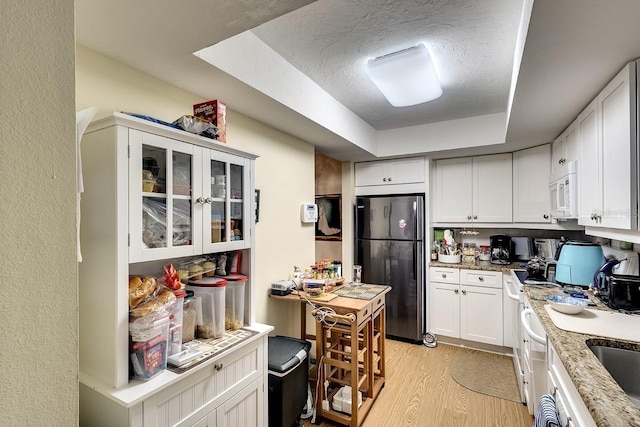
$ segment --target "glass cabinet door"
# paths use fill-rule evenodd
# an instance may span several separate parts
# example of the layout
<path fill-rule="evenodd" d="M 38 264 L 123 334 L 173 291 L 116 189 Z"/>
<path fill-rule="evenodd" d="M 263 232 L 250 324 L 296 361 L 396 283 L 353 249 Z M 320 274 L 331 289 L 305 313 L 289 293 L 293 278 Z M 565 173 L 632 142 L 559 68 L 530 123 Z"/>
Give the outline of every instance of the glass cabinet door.
<path fill-rule="evenodd" d="M 130 143 L 130 246 L 130 262 L 134 262 L 192 255 L 196 253 L 199 243 L 198 233 L 200 229 L 194 218 L 195 211 L 193 195 L 200 185 L 196 185 L 198 178 L 195 166 L 194 146 L 155 135 L 143 133 L 140 137 L 140 144 Z"/>
<path fill-rule="evenodd" d="M 245 159 L 222 153 L 211 151 L 208 155 L 204 155 L 206 163 L 204 169 L 205 181 L 209 182 L 209 189 L 210 193 L 206 199 L 211 201 L 204 208 L 204 252 L 220 250 L 228 250 L 244 248 L 248 243 L 246 232 L 248 225 L 247 205 L 248 167 Z"/>

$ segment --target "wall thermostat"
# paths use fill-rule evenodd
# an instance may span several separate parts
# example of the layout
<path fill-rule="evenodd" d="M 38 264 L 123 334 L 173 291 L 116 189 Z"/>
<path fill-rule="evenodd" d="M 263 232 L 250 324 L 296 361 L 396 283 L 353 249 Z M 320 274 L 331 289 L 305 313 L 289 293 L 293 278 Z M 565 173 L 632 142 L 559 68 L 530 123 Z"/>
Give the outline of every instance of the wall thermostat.
<path fill-rule="evenodd" d="M 307 203 L 301 205 L 301 223 L 313 223 L 317 222 L 318 218 L 318 208 L 317 204 L 305 204 Z"/>

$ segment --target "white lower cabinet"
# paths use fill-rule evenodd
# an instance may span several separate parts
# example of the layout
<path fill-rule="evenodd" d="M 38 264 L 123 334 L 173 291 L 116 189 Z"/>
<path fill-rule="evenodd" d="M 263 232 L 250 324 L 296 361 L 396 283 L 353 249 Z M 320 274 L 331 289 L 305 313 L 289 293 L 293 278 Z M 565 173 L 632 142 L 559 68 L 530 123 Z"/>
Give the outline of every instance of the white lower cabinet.
<path fill-rule="evenodd" d="M 500 346 L 503 345 L 502 273 L 498 272 L 449 268 L 432 267 L 430 269 L 429 312 L 431 330 L 434 334 Z"/>
<path fill-rule="evenodd" d="M 148 395 L 141 395 L 138 401 L 128 402 L 124 400 L 135 395 L 132 389 L 139 388 L 144 389 L 146 384 L 141 382 L 130 386 L 132 390 L 109 394 L 83 386 L 80 390 L 81 411 L 80 426 L 108 426 L 119 425 L 136 427 L 195 426 L 222 427 L 243 427 L 247 426 L 264 427 L 267 416 L 265 406 L 265 396 L 267 340 L 266 334 L 227 355 L 179 375 L 170 374 L 175 380 L 161 390 Z"/>
<path fill-rule="evenodd" d="M 552 345 L 549 343 L 547 347 L 548 371 L 548 385 L 549 393 L 554 395 L 561 425 L 564 426 L 570 426 L 591 427 L 596 425 L 574 384 Z"/>

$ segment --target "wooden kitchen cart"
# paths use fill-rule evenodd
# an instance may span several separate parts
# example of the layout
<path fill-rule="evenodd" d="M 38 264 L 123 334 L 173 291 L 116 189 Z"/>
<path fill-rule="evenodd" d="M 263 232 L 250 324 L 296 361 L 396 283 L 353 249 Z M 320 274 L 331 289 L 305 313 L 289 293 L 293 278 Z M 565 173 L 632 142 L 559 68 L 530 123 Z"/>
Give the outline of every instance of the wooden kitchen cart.
<path fill-rule="evenodd" d="M 385 379 L 385 294 L 392 289 L 386 286 L 380 286 L 380 293 L 370 300 L 352 298 L 340 296 L 328 301 L 309 300 L 315 306 L 312 313 L 316 319 L 316 371 L 318 384 L 316 396 L 316 413 L 319 418 L 323 417 L 344 425 L 355 427 L 360 425 L 368 413 L 384 385 Z M 337 392 L 344 386 L 351 386 L 350 408 L 341 407 L 342 411 L 334 409 L 333 404 Z M 286 296 L 273 296 L 271 298 L 299 302 L 300 298 L 297 294 Z M 358 407 L 358 391 L 362 392 L 362 403 Z M 308 338 L 303 325 L 302 336 Z M 341 402 L 349 401 L 342 397 Z M 300 309 L 305 312 L 304 304 Z M 327 388 L 323 385 L 328 381 Z"/>

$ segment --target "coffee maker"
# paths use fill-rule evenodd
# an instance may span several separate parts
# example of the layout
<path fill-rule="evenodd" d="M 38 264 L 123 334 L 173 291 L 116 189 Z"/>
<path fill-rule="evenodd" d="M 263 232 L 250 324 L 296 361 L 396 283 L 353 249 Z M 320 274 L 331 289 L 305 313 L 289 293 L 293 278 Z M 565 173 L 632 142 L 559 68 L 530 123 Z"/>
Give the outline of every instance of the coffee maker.
<path fill-rule="evenodd" d="M 490 261 L 492 264 L 507 265 L 512 262 L 513 247 L 511 238 L 509 236 L 501 235 L 490 236 L 490 249 L 491 257 Z"/>

